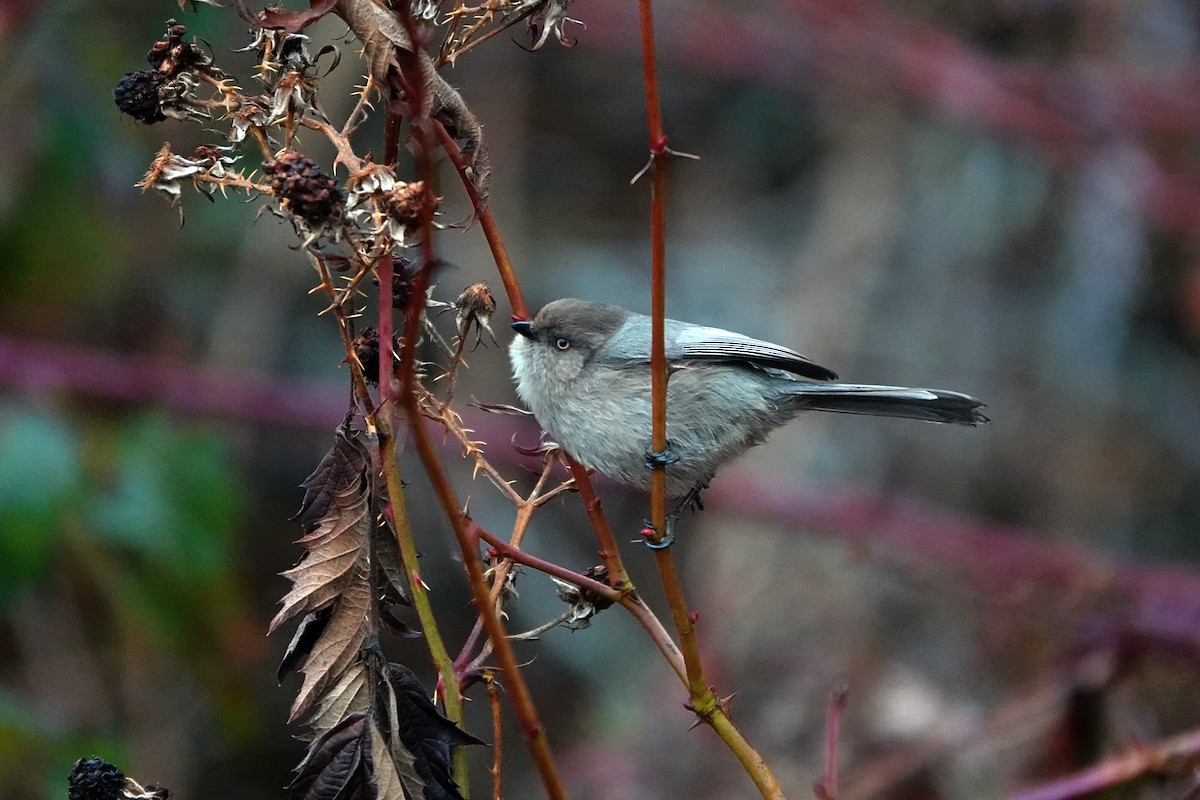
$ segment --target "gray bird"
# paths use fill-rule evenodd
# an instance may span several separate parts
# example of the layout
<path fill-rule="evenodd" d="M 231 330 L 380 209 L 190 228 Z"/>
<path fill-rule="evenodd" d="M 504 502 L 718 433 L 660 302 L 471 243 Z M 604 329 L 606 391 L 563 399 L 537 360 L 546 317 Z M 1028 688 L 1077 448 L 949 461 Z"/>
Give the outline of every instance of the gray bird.
<path fill-rule="evenodd" d="M 943 390 L 834 383 L 838 375 L 790 349 L 726 330 L 666 319 L 665 342 L 669 373 L 667 397 L 668 454 L 648 453 L 652 437 L 651 371 L 651 318 L 614 305 L 562 298 L 543 307 L 531 321 L 515 321 L 510 354 L 518 394 L 547 433 L 579 462 L 622 483 L 644 489 L 650 486 L 652 467 L 667 465 L 667 494 L 695 499 L 720 466 L 763 441 L 770 432 L 806 410 L 885 416 L 973 426 L 988 421 L 979 411 L 983 403 L 967 395 Z"/>

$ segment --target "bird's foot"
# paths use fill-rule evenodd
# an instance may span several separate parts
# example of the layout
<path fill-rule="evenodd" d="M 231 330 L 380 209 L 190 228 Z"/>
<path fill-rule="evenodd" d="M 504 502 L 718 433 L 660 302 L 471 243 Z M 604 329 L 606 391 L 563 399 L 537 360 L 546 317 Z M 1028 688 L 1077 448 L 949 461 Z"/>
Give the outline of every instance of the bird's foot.
<path fill-rule="evenodd" d="M 658 539 L 658 529 L 648 520 L 644 520 L 644 526 L 641 531 L 643 542 L 647 547 L 653 550 L 663 550 L 674 544 L 675 538 L 674 528 L 676 514 L 668 515 L 666 520 L 665 533 Z"/>
<path fill-rule="evenodd" d="M 648 449 L 645 453 L 645 464 L 648 469 L 657 470 L 661 470 L 672 464 L 677 463 L 680 459 L 679 455 L 672 450 L 670 441 L 668 441 L 666 446 L 663 450 L 659 451 Z"/>
<path fill-rule="evenodd" d="M 710 486 L 708 480 L 702 479 L 695 484 L 682 496 L 672 515 L 676 519 L 689 509 L 695 512 L 704 511 L 704 506 L 701 495 L 701 493 Z"/>

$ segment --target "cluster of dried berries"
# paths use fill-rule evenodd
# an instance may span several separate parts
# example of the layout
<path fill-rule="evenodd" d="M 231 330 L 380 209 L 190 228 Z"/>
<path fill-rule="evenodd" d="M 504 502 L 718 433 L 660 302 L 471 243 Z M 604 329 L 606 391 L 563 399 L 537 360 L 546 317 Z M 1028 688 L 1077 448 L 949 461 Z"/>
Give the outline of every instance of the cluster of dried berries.
<path fill-rule="evenodd" d="M 320 235 L 328 233 L 336 234 L 336 228 L 342 221 L 345 209 L 344 196 L 335 179 L 327 175 L 309 158 L 298 152 L 287 152 L 264 167 L 264 173 L 281 208 L 309 232 L 309 243 Z"/>
<path fill-rule="evenodd" d="M 125 777 L 121 770 L 101 758 L 77 759 L 68 780 L 68 800 L 115 800 L 125 785 Z"/>
<path fill-rule="evenodd" d="M 362 367 L 364 378 L 370 385 L 378 385 L 379 380 L 381 356 L 380 351 L 380 343 L 378 331 L 372 327 L 366 327 L 354 337 L 352 344 L 356 358 Z M 393 357 L 401 351 L 401 339 L 397 336 L 393 336 Z"/>
<path fill-rule="evenodd" d="M 194 95 L 201 80 L 206 78 L 215 83 L 223 82 L 224 76 L 213 64 L 208 54 L 195 45 L 185 42 L 186 26 L 169 19 L 165 37 L 154 44 L 147 56 L 153 70 L 128 73 L 121 78 L 114 92 L 114 99 L 120 111 L 146 124 L 152 124 L 168 118 L 205 117 L 204 106 Z"/>

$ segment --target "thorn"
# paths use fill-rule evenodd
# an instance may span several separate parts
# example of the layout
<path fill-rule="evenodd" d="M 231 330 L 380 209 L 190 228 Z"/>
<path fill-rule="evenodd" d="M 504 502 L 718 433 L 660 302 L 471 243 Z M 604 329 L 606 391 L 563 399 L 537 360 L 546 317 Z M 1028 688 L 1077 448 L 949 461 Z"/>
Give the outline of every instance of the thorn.
<path fill-rule="evenodd" d="M 690 623 L 694 624 L 698 621 L 699 617 L 699 612 L 694 610 L 689 612 L 688 617 Z"/>

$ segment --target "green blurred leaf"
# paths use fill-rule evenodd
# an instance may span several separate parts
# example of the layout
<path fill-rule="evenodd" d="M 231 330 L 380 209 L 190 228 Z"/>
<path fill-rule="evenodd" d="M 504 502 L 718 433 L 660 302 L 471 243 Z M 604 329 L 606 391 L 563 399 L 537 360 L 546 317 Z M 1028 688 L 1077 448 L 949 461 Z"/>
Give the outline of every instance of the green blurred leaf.
<path fill-rule="evenodd" d="M 0 415 L 0 532 L 0 604 L 12 596 L 20 587 L 36 581 L 43 575 L 62 536 L 62 516 L 72 507 L 81 483 L 81 471 L 77 438 L 63 421 L 50 415 L 11 411 Z"/>
<path fill-rule="evenodd" d="M 125 552 L 123 560 L 109 561 L 116 573 L 107 581 L 117 612 L 135 624 L 152 628 L 197 660 L 213 655 L 213 640 L 223 626 L 245 612 L 245 595 L 238 582 L 232 544 L 240 509 L 239 481 L 223 440 L 217 432 L 173 426 L 165 416 L 153 415 L 132 421 L 119 431 L 107 457 L 110 473 L 101 477 L 90 505 L 89 523 L 98 538 Z"/>
<path fill-rule="evenodd" d="M 114 454 L 114 470 L 106 490 L 102 490 L 90 505 L 92 526 L 100 537 L 133 550 L 197 580 L 206 580 L 230 569 L 230 545 L 238 509 L 236 483 L 223 442 L 217 435 L 193 429 L 175 429 L 160 415 L 134 421 L 119 435 Z"/>

